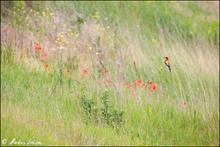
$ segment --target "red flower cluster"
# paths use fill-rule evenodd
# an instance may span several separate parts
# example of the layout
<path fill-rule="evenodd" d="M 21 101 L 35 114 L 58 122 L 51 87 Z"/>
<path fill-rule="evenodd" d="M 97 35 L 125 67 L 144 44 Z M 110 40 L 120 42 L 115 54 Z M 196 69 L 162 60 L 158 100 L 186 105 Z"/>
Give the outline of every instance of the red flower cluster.
<path fill-rule="evenodd" d="M 141 78 L 133 82 L 133 86 L 146 86 L 146 85 L 142 80 Z M 132 86 L 132 84 L 128 84 L 125 82 L 124 81 L 123 86 L 124 86 L 128 88 L 131 88 Z"/>
<path fill-rule="evenodd" d="M 35 43 L 35 50 L 42 51 L 44 49 L 37 43 Z M 44 52 L 42 56 L 45 58 L 48 56 L 47 53 Z"/>
<path fill-rule="evenodd" d="M 43 48 L 37 43 L 35 43 L 35 50 L 43 50 Z"/>
<path fill-rule="evenodd" d="M 151 92 L 153 92 L 157 89 L 158 85 L 157 84 L 153 84 L 153 81 L 149 81 L 148 84 L 149 85 L 148 88 L 150 91 Z"/>
<path fill-rule="evenodd" d="M 134 82 L 134 86 L 146 86 L 146 85 L 141 78 L 135 81 Z"/>

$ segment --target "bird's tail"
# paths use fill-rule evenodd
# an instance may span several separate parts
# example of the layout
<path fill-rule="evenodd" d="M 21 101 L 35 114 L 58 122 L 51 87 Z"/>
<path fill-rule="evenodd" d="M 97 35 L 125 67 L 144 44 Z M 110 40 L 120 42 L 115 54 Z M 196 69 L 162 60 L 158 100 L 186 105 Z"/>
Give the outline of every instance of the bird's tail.
<path fill-rule="evenodd" d="M 170 72 L 171 74 L 171 68 L 172 67 L 168 66 Z"/>

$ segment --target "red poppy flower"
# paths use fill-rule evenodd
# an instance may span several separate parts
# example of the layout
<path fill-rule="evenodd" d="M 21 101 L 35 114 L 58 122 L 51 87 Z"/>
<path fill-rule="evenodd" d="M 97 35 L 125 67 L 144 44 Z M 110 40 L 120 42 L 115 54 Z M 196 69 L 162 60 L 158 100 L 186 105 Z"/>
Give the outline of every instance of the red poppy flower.
<path fill-rule="evenodd" d="M 82 71 L 85 73 L 89 72 L 85 69 Z"/>
<path fill-rule="evenodd" d="M 67 69 L 66 72 L 69 73 L 70 73 L 70 69 Z"/>
<path fill-rule="evenodd" d="M 45 53 L 43 53 L 43 57 L 47 57 L 47 54 Z"/>
<path fill-rule="evenodd" d="M 148 88 L 149 90 L 153 89 L 154 86 L 150 85 Z"/>
<path fill-rule="evenodd" d="M 42 47 L 39 47 L 38 50 L 42 50 Z"/>
<path fill-rule="evenodd" d="M 35 43 L 35 50 L 42 50 L 42 46 L 41 48 L 38 43 Z"/>
<path fill-rule="evenodd" d="M 35 49 L 38 50 L 39 46 L 39 44 L 37 43 L 35 43 Z"/>
<path fill-rule="evenodd" d="M 126 86 L 128 84 L 125 82 L 124 81 L 123 86 Z"/>
<path fill-rule="evenodd" d="M 143 82 L 142 86 L 146 86 L 145 82 L 144 84 Z"/>
<path fill-rule="evenodd" d="M 141 77 L 139 80 L 138 78 L 138 83 L 141 83 L 142 81 Z"/>
<path fill-rule="evenodd" d="M 103 72 L 103 74 L 107 73 L 109 71 L 105 69 Z"/>
<path fill-rule="evenodd" d="M 45 68 L 48 68 L 49 66 L 49 64 L 45 64 Z"/>
<path fill-rule="evenodd" d="M 184 102 L 184 105 L 188 104 L 186 103 L 188 102 Z"/>
<path fill-rule="evenodd" d="M 158 86 L 159 85 L 155 84 L 154 83 L 153 90 L 156 90 Z"/>
<path fill-rule="evenodd" d="M 134 84 L 136 87 L 138 83 L 137 82 L 136 80 L 134 83 Z"/>
<path fill-rule="evenodd" d="M 150 84 L 150 85 L 154 83 L 151 81 L 149 81 L 148 84 Z"/>

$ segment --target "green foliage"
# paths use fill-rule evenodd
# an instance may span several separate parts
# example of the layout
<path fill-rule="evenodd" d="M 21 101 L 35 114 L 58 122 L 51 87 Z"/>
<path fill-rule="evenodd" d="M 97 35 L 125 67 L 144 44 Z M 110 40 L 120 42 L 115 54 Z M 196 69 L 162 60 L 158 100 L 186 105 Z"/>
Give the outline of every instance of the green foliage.
<path fill-rule="evenodd" d="M 1 63 L 4 64 L 12 63 L 14 60 L 14 54 L 11 46 L 11 42 L 10 44 L 5 50 L 1 49 Z"/>
<path fill-rule="evenodd" d="M 141 32 L 144 34 L 152 36 L 153 33 L 156 37 L 158 33 L 158 24 L 164 28 L 168 29 L 171 34 L 176 35 L 181 35 L 184 39 L 189 40 L 193 38 L 198 36 L 202 39 L 206 39 L 208 38 L 213 41 L 215 45 L 219 45 L 219 31 L 218 31 L 219 22 L 215 21 L 209 21 L 202 17 L 203 15 L 207 15 L 205 11 L 204 11 L 199 7 L 197 2 L 187 2 L 183 3 L 179 2 L 155 2 L 157 1 L 149 2 L 143 2 L 141 1 L 136 3 L 132 2 L 120 2 L 116 3 L 112 2 L 106 2 L 102 4 L 98 2 L 92 2 L 95 4 L 91 5 L 85 2 L 73 2 L 73 7 L 74 5 L 78 12 L 83 12 L 87 14 L 94 12 L 94 8 L 97 8 L 100 12 L 100 18 L 102 15 L 107 16 L 114 24 L 117 20 L 117 14 L 119 14 L 123 17 L 120 17 L 120 25 L 124 26 L 128 24 L 132 26 L 139 23 L 141 26 Z M 187 8 L 189 15 L 186 15 L 184 11 L 180 11 L 183 7 Z M 86 13 L 84 7 L 87 7 Z M 129 19 L 135 17 L 135 20 Z M 208 33 L 208 36 L 204 35 Z M 203 25 L 200 27 L 201 23 Z"/>
<path fill-rule="evenodd" d="M 93 120 L 97 121 L 96 116 L 97 110 L 94 106 L 94 102 L 91 100 L 89 98 L 88 100 L 84 94 L 81 98 L 81 104 L 84 111 L 85 116 L 84 117 L 86 121 L 87 124 L 89 121 L 95 121 Z"/>
<path fill-rule="evenodd" d="M 39 12 L 45 9 L 45 2 L 39 1 L 33 1 L 33 10 L 37 11 L 38 12 Z"/>
<path fill-rule="evenodd" d="M 40 141 L 48 143 L 74 145 L 212 145 L 217 145 L 219 141 L 219 133 L 216 129 L 219 125 L 218 103 L 219 91 L 218 73 L 216 60 L 218 55 L 214 49 L 219 50 L 212 44 L 219 45 L 219 21 L 204 18 L 205 14 L 197 3 L 161 2 L 77 2 L 34 2 L 33 11 L 27 12 L 30 20 L 22 21 L 26 16 L 21 9 L 20 2 L 10 2 L 17 8 L 12 11 L 17 15 L 12 16 L 13 28 L 21 28 L 20 34 L 32 33 L 30 49 L 34 46 L 32 40 L 38 40 L 47 53 L 56 59 L 41 61 L 41 51 L 37 51 L 37 58 L 30 58 L 18 49 L 13 47 L 10 41 L 5 49 L 1 49 L 1 95 L 3 128 L 0 133 L 9 139 L 20 136 L 25 140 L 34 137 Z M 148 85 L 135 87 L 134 82 L 138 78 L 143 79 L 143 85 L 149 80 L 158 85 L 155 91 L 150 92 Z M 171 59 L 172 74 L 171 75 L 161 59 L 163 54 L 167 54 Z M 18 64 L 14 59 L 16 55 L 13 50 L 17 51 L 22 54 Z M 102 67 L 96 58 L 98 54 L 105 59 L 98 59 L 104 62 Z M 81 32 L 82 27 L 92 31 L 87 34 Z M 53 35 L 58 38 L 53 43 L 48 43 Z M 64 15 L 71 18 L 66 21 L 59 17 Z M 108 73 L 103 73 L 103 66 L 107 68 Z M 49 132 L 44 134 L 45 138 L 39 137 L 42 132 Z M 50 3 L 50 7 L 45 10 L 44 5 Z M 43 66 L 50 61 L 49 68 Z M 29 27 L 22 26 L 27 23 L 31 23 Z M 53 18 L 60 18 L 56 23 Z M 202 45 L 197 44 L 203 39 Z M 137 67 L 133 67 L 134 60 Z M 84 68 L 89 71 L 83 73 Z M 72 72 L 65 72 L 68 68 Z M 26 126 L 29 130 L 19 126 Z M 129 89 L 124 82 L 130 85 Z M 72 9 L 78 13 L 73 14 Z M 20 42 L 24 40 L 15 40 Z"/>
<path fill-rule="evenodd" d="M 108 91 L 109 90 L 105 90 L 104 94 L 101 97 L 102 103 L 102 107 L 101 111 L 102 111 L 103 118 L 107 124 L 116 125 L 118 124 L 119 125 L 122 123 L 123 119 L 123 111 L 120 111 L 116 109 L 111 106 L 109 106 L 109 102 L 110 98 Z"/>
<path fill-rule="evenodd" d="M 84 24 L 84 19 L 78 16 L 77 15 L 77 20 L 74 20 L 70 21 L 71 25 L 73 26 L 77 26 L 77 30 L 80 31 L 81 29 L 81 25 Z"/>
<path fill-rule="evenodd" d="M 215 44 L 219 46 L 219 22 L 215 20 L 211 20 L 207 22 L 205 21 L 204 20 L 201 24 L 201 30 L 199 31 L 202 31 L 204 36 L 205 36 L 211 41 Z"/>
<path fill-rule="evenodd" d="M 108 91 L 106 90 L 100 98 L 101 99 L 102 105 L 101 107 L 97 107 L 95 106 L 95 102 L 91 99 L 86 98 L 85 93 L 81 98 L 81 104 L 84 111 L 84 116 L 86 123 L 91 122 L 99 123 L 97 122 L 99 121 L 102 123 L 107 124 L 111 126 L 119 126 L 123 121 L 123 111 L 120 111 L 116 109 L 109 105 L 109 99 L 110 99 Z M 100 112 L 102 113 L 99 113 Z"/>

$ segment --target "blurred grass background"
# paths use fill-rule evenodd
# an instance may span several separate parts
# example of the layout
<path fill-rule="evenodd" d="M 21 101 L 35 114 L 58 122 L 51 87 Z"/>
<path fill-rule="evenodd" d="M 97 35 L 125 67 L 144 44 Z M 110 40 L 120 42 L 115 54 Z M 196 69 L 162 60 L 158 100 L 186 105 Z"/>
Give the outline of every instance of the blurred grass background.
<path fill-rule="evenodd" d="M 157 2 L 153 1 L 147 2 L 142 1 L 132 2 L 66 2 L 53 2 L 3 1 L 1 5 L 1 119 L 1 141 L 5 138 L 9 141 L 15 138 L 26 142 L 30 139 L 41 142 L 45 145 L 219 145 L 219 31 L 219 2 Z M 122 123 L 115 124 L 104 123 L 103 112 L 107 108 L 109 117 L 118 118 L 121 111 Z M 164 64 L 164 56 L 169 56 L 171 61 L 172 75 Z M 148 89 L 149 80 L 158 85 L 157 89 L 152 92 Z M 139 79 L 147 86 L 135 86 L 134 82 Z M 34 49 L 37 42 L 43 49 L 39 51 Z M 125 82 L 133 86 L 129 88 L 124 86 Z M 104 74 L 104 68 L 109 72 Z M 44 64 L 50 65 L 47 69 Z M 9 142 L 1 145 L 10 145 Z M 103 99 L 107 100 L 105 105 Z"/>

